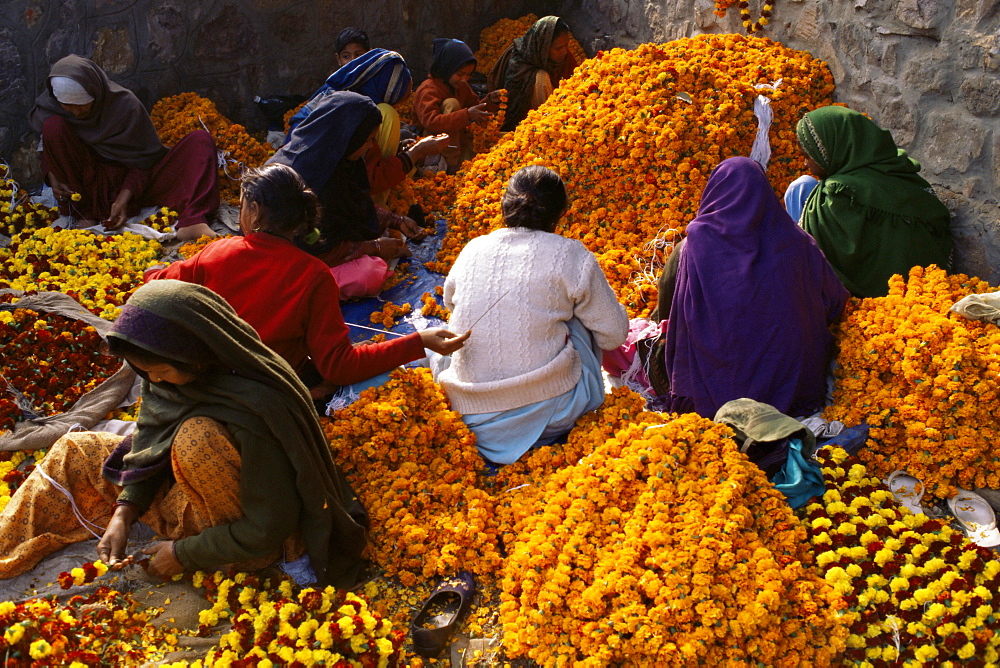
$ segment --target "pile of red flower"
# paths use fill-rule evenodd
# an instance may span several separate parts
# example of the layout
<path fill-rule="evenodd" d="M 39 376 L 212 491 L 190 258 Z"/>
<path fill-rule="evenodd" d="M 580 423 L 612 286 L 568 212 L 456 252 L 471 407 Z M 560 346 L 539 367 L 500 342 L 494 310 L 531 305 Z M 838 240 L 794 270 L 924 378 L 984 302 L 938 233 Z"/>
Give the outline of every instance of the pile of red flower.
<path fill-rule="evenodd" d="M 0 400 L 0 430 L 11 430 L 17 421 L 31 414 L 44 415 L 62 412 L 70 408 L 79 397 L 116 372 L 121 361 L 101 353 L 101 338 L 92 327 L 81 321 L 54 314 L 40 314 L 24 308 L 6 312 L 0 312 L 0 347 L 4 352 L 3 377 L 3 396 Z"/>

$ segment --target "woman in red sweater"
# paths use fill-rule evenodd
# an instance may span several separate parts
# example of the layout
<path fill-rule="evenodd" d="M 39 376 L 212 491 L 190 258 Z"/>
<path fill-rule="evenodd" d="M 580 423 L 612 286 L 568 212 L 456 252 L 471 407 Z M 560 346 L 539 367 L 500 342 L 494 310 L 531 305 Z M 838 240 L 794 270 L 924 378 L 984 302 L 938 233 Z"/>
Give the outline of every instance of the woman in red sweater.
<path fill-rule="evenodd" d="M 470 159 L 474 154 L 472 133 L 468 127 L 473 123 L 483 123 L 489 120 L 499 106 L 499 93 L 492 93 L 481 101 L 467 82 L 475 71 L 477 62 L 470 48 L 459 39 L 435 39 L 433 45 L 434 57 L 429 76 L 416 90 L 412 107 L 415 120 L 421 134 L 436 134 L 445 133 L 449 135 L 448 147 L 442 150 L 441 157 L 447 162 L 447 171 L 452 174 L 458 169 L 463 161 Z M 431 161 L 427 158 L 424 165 Z"/>
<path fill-rule="evenodd" d="M 469 333 L 459 336 L 442 328 L 432 328 L 380 343 L 353 346 L 339 303 L 339 289 L 326 263 L 298 248 L 293 240 L 297 231 L 314 226 L 319 213 L 318 199 L 293 169 L 280 163 L 249 171 L 244 177 L 239 222 L 244 235 L 214 242 L 189 259 L 146 271 L 146 281 L 169 278 L 200 284 L 221 295 L 241 317 L 254 327 L 265 344 L 287 361 L 305 381 L 318 372 L 323 381 L 309 389 L 317 399 L 339 388 L 369 380 L 408 362 L 424 357 L 424 348 L 447 355 L 461 348 Z"/>

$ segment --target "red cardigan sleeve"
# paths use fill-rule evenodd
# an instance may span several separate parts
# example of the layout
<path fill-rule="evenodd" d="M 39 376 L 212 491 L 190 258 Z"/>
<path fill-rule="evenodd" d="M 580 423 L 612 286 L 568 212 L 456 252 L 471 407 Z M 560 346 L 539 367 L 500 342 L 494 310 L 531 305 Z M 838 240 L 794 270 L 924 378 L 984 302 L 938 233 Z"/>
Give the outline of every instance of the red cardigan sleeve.
<path fill-rule="evenodd" d="M 316 283 L 309 300 L 308 307 L 311 313 L 306 334 L 306 345 L 314 364 L 324 379 L 337 385 L 347 385 L 371 378 L 424 356 L 424 350 L 418 332 L 379 343 L 354 346 L 349 337 L 349 329 L 343 317 L 339 302 L 339 290 L 333 277 L 328 273 Z"/>
<path fill-rule="evenodd" d="M 406 178 L 407 174 L 404 170 L 403 160 L 397 155 L 383 156 L 379 147 L 374 145 L 365 156 L 365 161 L 369 179 L 371 191 L 375 193 L 386 191 L 402 183 Z"/>

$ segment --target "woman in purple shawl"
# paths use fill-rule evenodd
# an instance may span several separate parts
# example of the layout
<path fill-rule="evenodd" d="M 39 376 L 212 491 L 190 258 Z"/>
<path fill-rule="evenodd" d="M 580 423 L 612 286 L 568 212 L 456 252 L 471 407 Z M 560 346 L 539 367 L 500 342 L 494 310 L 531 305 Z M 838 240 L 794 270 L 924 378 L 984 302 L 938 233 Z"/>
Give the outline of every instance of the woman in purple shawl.
<path fill-rule="evenodd" d="M 825 372 L 834 342 L 828 326 L 842 314 L 848 294 L 813 239 L 790 219 L 757 162 L 738 156 L 722 162 L 714 169 L 702 194 L 698 216 L 687 226 L 687 237 L 682 246 L 667 327 L 664 358 L 670 388 L 667 396 L 670 410 L 697 413 L 710 419 L 725 402 L 744 397 L 770 404 L 783 413 L 799 417 L 816 411 L 824 405 Z"/>

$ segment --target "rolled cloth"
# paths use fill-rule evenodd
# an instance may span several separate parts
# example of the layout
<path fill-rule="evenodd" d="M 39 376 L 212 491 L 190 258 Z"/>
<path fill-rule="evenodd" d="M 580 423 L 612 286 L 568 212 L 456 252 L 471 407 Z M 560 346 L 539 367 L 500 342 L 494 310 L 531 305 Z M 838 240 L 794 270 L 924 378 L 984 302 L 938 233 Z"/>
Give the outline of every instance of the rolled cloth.
<path fill-rule="evenodd" d="M 78 83 L 72 79 L 67 77 L 57 76 L 50 79 L 53 94 L 60 103 L 75 105 L 86 105 L 96 99 L 91 95 Z"/>

